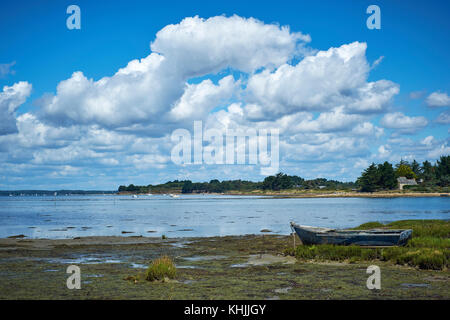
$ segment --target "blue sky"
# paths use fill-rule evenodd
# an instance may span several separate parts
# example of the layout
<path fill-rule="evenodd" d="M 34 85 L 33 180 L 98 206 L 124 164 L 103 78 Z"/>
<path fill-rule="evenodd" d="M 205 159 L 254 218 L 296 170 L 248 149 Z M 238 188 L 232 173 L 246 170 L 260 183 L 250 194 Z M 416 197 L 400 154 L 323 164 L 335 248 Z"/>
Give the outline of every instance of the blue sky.
<path fill-rule="evenodd" d="M 170 135 L 174 128 L 192 129 L 194 119 L 210 123 L 214 119 L 228 119 L 232 113 L 228 108 L 232 103 L 241 103 L 242 112 L 247 115 L 253 103 L 264 112 L 264 121 L 245 116 L 234 121 L 242 126 L 257 128 L 307 118 L 295 129 L 281 128 L 280 170 L 310 178 L 317 176 L 346 180 L 354 180 L 367 163 L 388 160 L 394 162 L 403 159 L 433 160 L 449 152 L 449 53 L 450 5 L 447 1 L 225 1 L 167 1 L 163 3 L 150 1 L 16 1 L 0 3 L 0 89 L 25 81 L 29 85 L 16 88 L 21 94 L 13 108 L 7 108 L 4 93 L 0 135 L 0 189 L 57 188 L 115 189 L 118 184 L 134 183 L 148 184 L 179 178 L 198 180 L 237 178 L 259 180 L 263 178 L 257 168 L 245 166 L 177 166 L 170 162 Z M 199 95 L 216 90 L 202 102 L 209 104 L 198 108 L 204 111 L 186 118 L 165 116 L 166 109 L 145 110 L 140 120 L 124 117 L 105 120 L 107 116 L 96 112 L 90 119 L 77 106 L 86 103 L 85 97 L 68 95 L 76 107 L 60 103 L 49 104 L 48 97 L 59 97 L 56 87 L 78 70 L 94 82 L 114 75 L 132 60 L 145 58 L 151 54 L 150 43 L 157 41 L 157 32 L 172 24 L 177 26 L 186 18 L 198 16 L 211 30 L 205 29 L 213 40 L 228 39 L 226 26 L 219 34 L 213 22 L 208 25 L 203 21 L 220 15 L 229 18 L 235 15 L 245 20 L 236 22 L 237 27 L 244 27 L 248 18 L 256 18 L 263 26 L 289 26 L 290 40 L 302 43 L 302 52 L 289 52 L 300 57 L 280 62 L 280 55 L 269 56 L 254 70 L 241 70 L 233 64 L 239 57 L 209 69 L 205 61 L 196 61 L 195 77 L 179 76 L 184 85 L 198 85 L 204 81 L 205 86 L 196 88 Z M 366 45 L 360 65 L 350 66 L 358 71 L 366 62 L 369 66 L 382 56 L 380 63 L 363 72 L 361 84 L 338 87 L 352 92 L 370 87 L 369 83 L 386 80 L 398 87 L 398 92 L 392 93 L 376 112 L 350 112 L 342 99 L 337 104 L 310 108 L 306 105 L 310 100 L 288 107 L 276 98 L 296 88 L 269 96 L 248 85 L 247 80 L 272 64 L 270 72 L 275 72 L 282 64 L 295 65 L 305 57 L 355 42 Z M 186 51 L 186 57 L 193 52 L 188 38 L 179 40 L 177 48 L 169 48 L 173 34 L 168 34 L 167 39 L 159 42 L 160 54 L 167 57 Z M 168 109 L 176 105 L 187 91 L 168 87 L 168 93 L 153 92 L 155 86 L 152 81 L 148 96 L 163 95 Z M 76 3 L 81 9 L 81 30 L 68 30 L 66 26 L 66 7 Z M 369 30 L 366 26 L 366 7 L 375 3 L 381 8 L 381 30 Z M 350 123 L 342 127 L 310 123 L 322 115 L 332 123 L 342 112 Z M 351 135 L 350 131 L 363 122 L 375 127 L 366 137 Z M 242 92 L 237 93 L 237 89 L 219 85 L 219 80 L 231 74 L 234 82 L 241 79 Z M 273 47 L 273 43 L 249 37 L 243 43 L 254 42 L 255 53 Z M 292 40 L 297 32 L 310 36 L 311 41 Z M 101 145 L 89 135 L 105 142 L 109 136 L 117 145 Z M 234 50 L 239 54 L 239 49 L 224 43 L 223 55 Z M 206 54 L 200 57 L 217 61 L 225 58 Z M 184 66 L 194 62 L 177 57 L 177 62 Z M 329 81 L 334 83 L 351 81 L 329 77 Z M 333 60 L 325 64 L 332 74 Z M 274 42 L 283 35 L 274 31 Z M 291 50 L 286 47 L 275 47 L 278 51 Z M 267 78 L 265 83 L 275 86 L 274 81 Z M 149 133 L 159 129 L 159 137 Z M 308 83 L 305 79 L 297 79 L 299 84 Z M 107 110 L 108 104 L 95 106 Z M 99 103 L 101 93 L 94 91 Z M 335 95 L 324 96 L 327 102 Z M 211 86 L 206 86 L 208 78 L 212 80 Z M 294 150 L 307 150 L 297 155 Z M 283 97 L 283 101 L 298 98 Z M 337 154 L 341 146 L 344 155 Z M 318 147 L 321 141 L 328 144 Z M 199 32 L 196 26 L 191 32 Z M 183 73 L 178 69 L 171 72 Z"/>

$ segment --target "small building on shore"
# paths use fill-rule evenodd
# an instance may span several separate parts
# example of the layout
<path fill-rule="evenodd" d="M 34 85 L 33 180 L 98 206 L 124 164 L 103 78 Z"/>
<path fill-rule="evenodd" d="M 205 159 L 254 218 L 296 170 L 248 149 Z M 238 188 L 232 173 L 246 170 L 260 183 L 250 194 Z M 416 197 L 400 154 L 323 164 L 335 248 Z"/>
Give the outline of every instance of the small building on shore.
<path fill-rule="evenodd" d="M 400 190 L 403 190 L 403 187 L 406 185 L 417 185 L 417 183 L 415 179 L 408 179 L 405 177 L 398 177 L 397 180 L 399 187 Z"/>

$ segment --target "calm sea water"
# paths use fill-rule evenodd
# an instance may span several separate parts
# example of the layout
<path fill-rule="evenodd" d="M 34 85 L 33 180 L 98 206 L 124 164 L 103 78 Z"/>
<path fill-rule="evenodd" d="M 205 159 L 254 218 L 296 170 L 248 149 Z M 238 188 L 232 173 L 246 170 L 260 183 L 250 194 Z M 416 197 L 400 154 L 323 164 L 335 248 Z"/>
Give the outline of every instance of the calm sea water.
<path fill-rule="evenodd" d="M 22 234 L 32 238 L 67 238 L 79 236 L 124 235 L 163 236 L 172 237 L 259 234 L 262 229 L 268 229 L 277 234 L 290 234 L 289 222 L 294 221 L 300 224 L 338 228 L 353 227 L 365 222 L 374 221 L 386 222 L 403 219 L 450 219 L 450 198 L 439 197 L 429 198 L 404 198 L 382 199 L 354 198 L 290 199 L 277 199 L 261 197 L 196 195 L 183 195 L 178 198 L 171 198 L 167 196 L 139 196 L 136 200 L 129 196 L 102 196 L 15 197 L 0 197 L 0 238 Z"/>

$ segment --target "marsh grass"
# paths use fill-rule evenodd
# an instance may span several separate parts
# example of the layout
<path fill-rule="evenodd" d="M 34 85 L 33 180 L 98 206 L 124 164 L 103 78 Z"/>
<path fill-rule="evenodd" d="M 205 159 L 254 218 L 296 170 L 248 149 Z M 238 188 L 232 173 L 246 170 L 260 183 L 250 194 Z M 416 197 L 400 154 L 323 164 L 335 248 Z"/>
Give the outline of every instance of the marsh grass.
<path fill-rule="evenodd" d="M 385 225 L 378 222 L 371 222 L 361 225 L 353 229 L 370 229 L 375 228 L 398 229 L 413 229 L 413 238 L 403 247 L 375 248 L 368 248 L 356 246 L 316 245 L 301 245 L 296 247 L 295 252 L 293 248 L 284 250 L 286 254 L 295 255 L 297 259 L 310 260 L 346 261 L 352 263 L 360 261 L 370 261 L 375 260 L 388 261 L 402 265 L 407 265 L 424 269 L 442 270 L 449 267 L 450 261 L 450 221 L 434 220 L 404 220 L 390 223 Z"/>
<path fill-rule="evenodd" d="M 174 263 L 171 258 L 166 256 L 157 259 L 152 262 L 146 272 L 146 280 L 150 281 L 161 280 L 165 280 L 165 278 L 174 279 L 176 276 L 177 271 Z"/>

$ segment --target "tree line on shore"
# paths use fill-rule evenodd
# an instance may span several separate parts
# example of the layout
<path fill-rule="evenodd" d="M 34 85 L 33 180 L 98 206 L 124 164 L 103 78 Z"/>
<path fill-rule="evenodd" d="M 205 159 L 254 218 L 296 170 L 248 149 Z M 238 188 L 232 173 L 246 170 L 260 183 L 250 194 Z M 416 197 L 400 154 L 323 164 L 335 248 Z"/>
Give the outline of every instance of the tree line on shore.
<path fill-rule="evenodd" d="M 361 176 L 355 181 L 362 192 L 371 192 L 379 190 L 390 190 L 398 188 L 397 178 L 401 177 L 418 180 L 419 185 L 415 186 L 407 186 L 407 188 L 414 189 L 418 191 L 426 191 L 437 187 L 441 187 L 445 188 L 450 186 L 450 156 L 441 156 L 433 166 L 429 161 L 424 161 L 421 165 L 415 160 L 410 162 L 402 160 L 394 166 L 390 163 L 386 161 L 382 164 L 377 165 L 373 163 L 363 171 Z"/>
<path fill-rule="evenodd" d="M 440 187 L 450 187 L 450 156 L 442 156 L 433 166 L 428 160 L 420 164 L 416 161 L 408 162 L 403 160 L 394 166 L 390 163 L 386 161 L 381 164 L 372 163 L 368 168 L 364 170 L 359 178 L 354 182 L 343 182 L 321 178 L 307 180 L 295 175 L 289 175 L 282 173 L 266 177 L 263 181 L 259 182 L 240 180 L 227 180 L 221 181 L 214 179 L 208 182 L 193 182 L 190 180 L 176 180 L 167 182 L 163 184 L 142 186 L 136 186 L 132 184 L 128 186 L 120 186 L 118 192 L 147 193 L 151 192 L 158 193 L 164 193 L 179 192 L 188 194 L 191 193 L 222 193 L 231 192 L 276 191 L 292 189 L 314 190 L 318 189 L 325 190 L 358 190 L 364 192 L 371 192 L 381 190 L 390 190 L 398 188 L 397 177 L 403 177 L 410 179 L 417 179 L 421 182 L 419 186 L 416 186 L 418 191 L 427 191 L 427 188 Z"/>
<path fill-rule="evenodd" d="M 227 180 L 221 181 L 214 179 L 208 182 L 193 182 L 190 180 L 180 180 L 170 181 L 164 184 L 143 186 L 136 186 L 132 184 L 128 186 L 120 186 L 118 192 L 133 192 L 146 193 L 150 192 L 161 193 L 167 193 L 175 191 L 186 193 L 223 193 L 232 191 L 239 192 L 251 192 L 256 190 L 269 191 L 277 191 L 289 189 L 333 189 L 350 189 L 356 187 L 355 182 L 343 182 L 321 178 L 310 180 L 306 180 L 297 176 L 291 176 L 281 173 L 275 175 L 266 177 L 262 182 L 257 182 L 241 180 Z"/>

